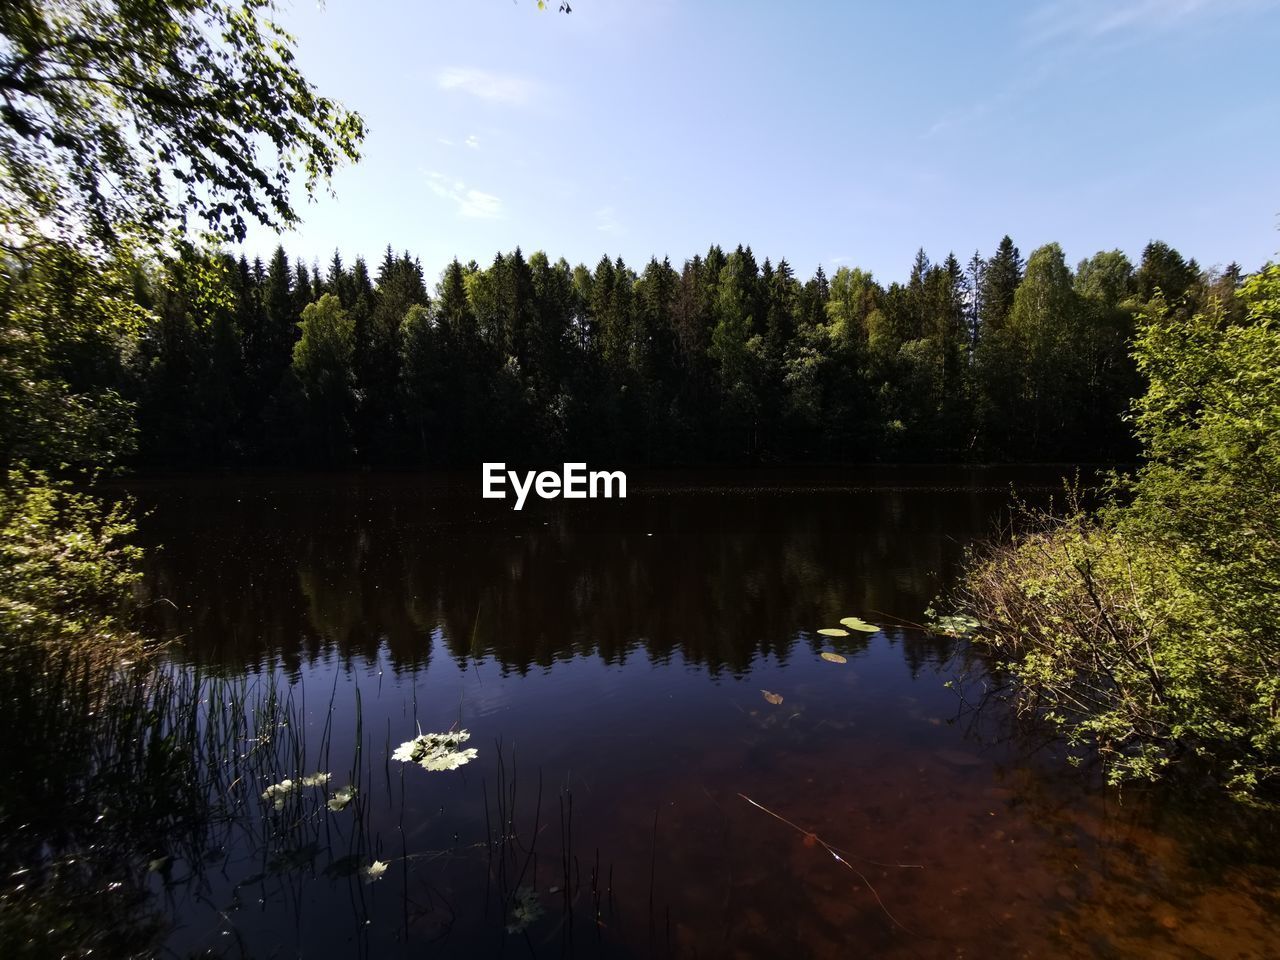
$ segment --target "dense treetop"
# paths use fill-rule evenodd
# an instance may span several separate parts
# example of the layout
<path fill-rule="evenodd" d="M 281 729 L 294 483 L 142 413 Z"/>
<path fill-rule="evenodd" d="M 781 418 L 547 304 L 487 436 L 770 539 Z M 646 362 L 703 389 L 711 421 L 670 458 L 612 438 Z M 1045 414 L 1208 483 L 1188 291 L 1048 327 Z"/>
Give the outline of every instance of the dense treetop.
<path fill-rule="evenodd" d="M 920 250 L 905 282 L 883 283 L 852 266 L 800 280 L 787 260 L 758 262 L 750 247 L 713 248 L 678 265 L 653 258 L 639 270 L 606 255 L 593 268 L 520 251 L 498 254 L 487 267 L 453 261 L 432 288 L 413 255 L 388 251 L 375 267 L 335 255 L 326 266 L 292 261 L 281 247 L 267 263 L 192 249 L 112 281 L 137 322 L 70 338 L 47 335 L 61 400 L 85 394 L 113 400 L 99 415 L 128 423 L 143 463 L 343 463 L 466 464 L 481 459 L 548 461 L 563 457 L 620 463 L 855 461 L 879 459 L 1115 459 L 1133 455 L 1131 431 L 1124 418 L 1142 383 L 1128 352 L 1137 313 L 1158 296 L 1180 314 L 1214 305 L 1238 313 L 1239 268 L 1207 273 L 1163 243 L 1150 243 L 1136 267 L 1119 251 L 1101 252 L 1071 268 L 1058 244 L 1044 245 L 1025 258 L 1007 236 L 990 255 L 934 262 Z M 7 310 L 43 317 L 68 314 L 86 271 L 70 258 L 14 278 Z M 5 422 L 5 456 L 28 456 L 23 438 L 41 431 Z"/>

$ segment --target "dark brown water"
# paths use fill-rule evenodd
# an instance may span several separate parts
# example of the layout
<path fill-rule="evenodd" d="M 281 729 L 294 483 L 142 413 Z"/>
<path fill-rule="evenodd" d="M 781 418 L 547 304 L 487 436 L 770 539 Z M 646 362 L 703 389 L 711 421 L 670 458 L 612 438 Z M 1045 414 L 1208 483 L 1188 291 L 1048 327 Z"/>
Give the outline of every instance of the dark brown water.
<path fill-rule="evenodd" d="M 146 588 L 155 627 L 177 640 L 175 659 L 291 695 L 294 777 L 322 769 L 359 785 L 358 802 L 337 813 L 308 796 L 285 825 L 253 806 L 239 813 L 257 821 L 211 832 L 204 849 L 151 881 L 173 955 L 352 957 L 588 956 L 791 957 L 1278 957 L 1277 833 L 1273 818 L 1165 793 L 1104 790 L 1095 771 L 1070 765 L 1062 746 L 1012 722 L 1002 702 L 982 696 L 998 683 L 964 643 L 913 628 L 953 573 L 967 543 L 994 531 L 1014 483 L 1033 500 L 1060 489 L 1058 472 L 888 468 L 820 474 L 632 475 L 627 501 L 529 503 L 523 512 L 478 498 L 479 479 L 396 475 L 157 480 L 136 486 L 147 539 L 165 545 L 151 560 Z M 388 752 L 417 732 L 466 728 L 479 757 L 455 772 L 432 772 L 388 760 Z M 506 929 L 520 888 L 535 895 L 543 913 L 521 930 Z M 833 640 L 814 632 L 855 614 L 884 628 Z M 389 867 L 376 881 L 359 871 L 377 859 Z"/>

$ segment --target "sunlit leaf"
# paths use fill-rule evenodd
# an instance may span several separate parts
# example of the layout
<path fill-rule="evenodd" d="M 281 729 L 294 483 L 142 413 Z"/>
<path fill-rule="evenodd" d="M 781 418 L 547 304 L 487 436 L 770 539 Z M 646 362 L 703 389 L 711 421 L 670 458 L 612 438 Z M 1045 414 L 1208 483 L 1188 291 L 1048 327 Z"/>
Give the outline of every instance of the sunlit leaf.
<path fill-rule="evenodd" d="M 782 703 L 784 699 L 782 695 L 766 690 L 762 690 L 763 697 L 769 704 L 778 705 Z"/>
<path fill-rule="evenodd" d="M 357 792 L 355 787 L 350 784 L 341 788 L 334 793 L 327 802 L 327 806 L 330 811 L 339 812 L 345 809 L 352 801 L 355 797 Z"/>
<path fill-rule="evenodd" d="M 963 637 L 972 633 L 981 627 L 980 621 L 972 617 L 964 614 L 957 614 L 942 616 L 935 615 L 931 610 L 925 612 L 931 615 L 926 622 L 932 632 L 953 637 Z"/>
<path fill-rule="evenodd" d="M 851 616 L 841 619 L 840 623 L 852 630 L 871 633 L 878 632 L 882 629 L 878 626 L 867 622 L 860 618 Z"/>
<path fill-rule="evenodd" d="M 846 664 L 847 660 L 844 656 L 830 651 L 823 651 L 820 655 L 826 661 L 839 664 Z"/>
<path fill-rule="evenodd" d="M 392 759 L 402 762 L 416 763 L 427 771 L 442 771 L 453 770 L 469 762 L 479 754 L 475 748 L 460 749 L 461 744 L 470 738 L 470 733 L 464 729 L 451 732 L 423 734 L 402 744 L 393 752 Z"/>
<path fill-rule="evenodd" d="M 821 628 L 816 632 L 821 635 L 832 637 L 844 637 L 849 636 L 848 631 L 838 628 Z"/>
<path fill-rule="evenodd" d="M 371 883 L 380 879 L 386 871 L 388 867 L 387 863 L 376 859 L 373 863 L 367 866 L 362 869 L 362 874 L 366 883 Z"/>
<path fill-rule="evenodd" d="M 297 790 L 300 784 L 291 779 L 287 778 L 281 782 L 268 786 L 261 795 L 262 801 L 271 803 L 275 810 L 282 810 L 286 803 L 288 796 Z"/>

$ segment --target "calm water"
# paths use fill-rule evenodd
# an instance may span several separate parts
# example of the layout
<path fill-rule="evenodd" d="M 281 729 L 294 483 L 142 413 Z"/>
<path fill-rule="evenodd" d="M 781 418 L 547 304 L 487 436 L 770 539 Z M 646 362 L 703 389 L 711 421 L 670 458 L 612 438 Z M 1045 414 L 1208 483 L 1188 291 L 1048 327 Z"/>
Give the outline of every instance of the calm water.
<path fill-rule="evenodd" d="M 1130 789 L 1122 795 L 1098 787 L 1096 771 L 1069 766 L 1062 747 L 1012 723 L 1000 701 L 982 701 L 995 682 L 965 644 L 912 627 L 954 572 L 966 544 L 996 528 L 1013 482 L 1034 500 L 1060 487 L 1057 472 L 894 468 L 823 474 L 632 475 L 626 502 L 530 503 L 522 513 L 478 498 L 478 479 L 390 475 L 155 480 L 136 485 L 147 539 L 165 546 L 151 558 L 146 587 L 155 628 L 175 640 L 175 660 L 284 694 L 292 717 L 279 772 L 296 777 L 319 769 L 359 788 L 352 806 L 330 813 L 323 789 L 305 791 L 283 816 L 250 803 L 240 824 L 211 830 L 185 862 L 169 864 L 149 880 L 173 955 L 352 957 L 589 956 L 790 957 L 1272 957 L 1280 955 L 1277 832 L 1270 818 Z M 402 740 L 457 726 L 469 730 L 479 757 L 455 772 L 431 772 L 387 759 Z M 885 628 L 832 640 L 815 632 L 856 614 Z M 521 930 L 511 914 L 521 897 L 542 911 Z M 376 881 L 361 873 L 375 859 L 389 866 Z"/>

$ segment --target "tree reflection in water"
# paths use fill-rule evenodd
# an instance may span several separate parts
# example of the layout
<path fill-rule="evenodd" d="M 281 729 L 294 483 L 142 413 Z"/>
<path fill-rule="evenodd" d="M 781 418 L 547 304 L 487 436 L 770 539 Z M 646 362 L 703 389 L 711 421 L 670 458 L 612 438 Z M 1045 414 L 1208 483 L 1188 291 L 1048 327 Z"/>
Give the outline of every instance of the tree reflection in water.
<path fill-rule="evenodd" d="M 1008 495 L 1004 477 L 896 470 L 896 482 L 686 489 L 636 485 L 627 502 L 532 505 L 518 515 L 480 502 L 468 477 L 452 487 L 415 476 L 152 482 L 136 492 L 153 511 L 143 532 L 166 547 L 150 555 L 145 608 L 155 630 L 175 641 L 168 693 L 45 732 L 39 711 L 17 724 L 7 751 L 4 932 L 95 929 L 98 953 L 251 956 L 283 952 L 310 956 L 637 955 L 847 956 L 851 943 L 873 956 L 1036 955 L 1264 956 L 1275 953 L 1276 826 L 1273 818 L 1163 792 L 1112 794 L 1065 761 L 1062 745 L 1012 721 L 1000 698 L 971 709 L 998 680 L 964 643 L 892 622 L 920 620 L 970 539 L 991 530 Z M 466 728 L 479 756 L 455 771 L 430 771 L 391 759 L 397 746 L 427 732 Z M 271 783 L 331 772 L 329 784 L 290 791 L 280 812 L 261 795 Z M 815 632 L 852 615 L 886 628 L 830 638 Z M 355 800 L 336 812 L 325 801 L 350 782 Z M 866 885 L 822 845 L 844 851 Z"/>

